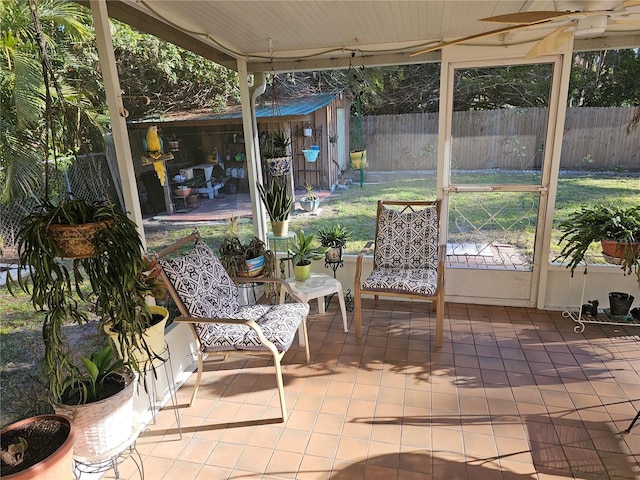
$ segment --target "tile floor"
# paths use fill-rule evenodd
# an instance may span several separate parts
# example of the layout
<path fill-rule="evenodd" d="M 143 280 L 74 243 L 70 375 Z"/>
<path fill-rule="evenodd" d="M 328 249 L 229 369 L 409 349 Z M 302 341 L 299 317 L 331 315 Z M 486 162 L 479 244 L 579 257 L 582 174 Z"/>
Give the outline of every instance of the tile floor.
<path fill-rule="evenodd" d="M 178 391 L 183 437 L 178 440 L 173 412 L 165 408 L 136 445 L 144 463 L 145 478 L 154 480 L 225 479 L 397 479 L 401 480 L 458 479 L 640 479 L 640 424 L 629 434 L 622 434 L 640 407 L 640 328 L 588 325 L 583 334 L 573 333 L 573 323 L 557 313 L 520 308 L 447 304 L 444 348 L 433 348 L 434 315 L 426 304 L 382 301 L 376 307 L 365 301 L 362 339 L 355 338 L 350 314 L 350 333 L 345 335 L 335 299 L 326 315 L 309 318 L 309 336 L 312 358 L 307 366 L 301 346 L 294 345 L 283 360 L 286 394 L 290 416 L 286 423 L 278 423 L 279 409 L 272 363 L 263 358 L 231 357 L 225 362 L 209 361 L 195 406 L 185 408 L 193 383 L 188 383 Z M 122 478 L 140 478 L 129 459 L 121 467 Z"/>

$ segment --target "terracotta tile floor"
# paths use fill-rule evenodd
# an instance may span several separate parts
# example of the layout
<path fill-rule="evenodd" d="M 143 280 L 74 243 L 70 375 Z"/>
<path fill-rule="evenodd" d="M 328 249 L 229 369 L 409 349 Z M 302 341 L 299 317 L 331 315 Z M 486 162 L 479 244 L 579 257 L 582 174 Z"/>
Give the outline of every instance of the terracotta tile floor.
<path fill-rule="evenodd" d="M 193 379 L 178 391 L 183 437 L 178 440 L 173 412 L 166 407 L 137 443 L 147 479 L 380 479 L 419 480 L 436 479 L 640 479 L 640 424 L 629 434 L 621 434 L 640 407 L 640 329 L 587 325 L 584 334 L 573 333 L 573 325 L 558 312 L 543 312 L 531 309 L 447 304 L 444 348 L 433 348 L 434 315 L 426 304 L 395 302 L 365 303 L 362 340 L 355 338 L 350 314 L 350 334 L 344 334 L 335 299 L 326 315 L 308 319 L 312 360 L 306 365 L 302 348 L 294 345 L 283 361 L 286 394 L 290 416 L 287 423 L 278 423 L 279 409 L 272 363 L 264 358 L 231 357 L 225 362 L 209 361 L 196 405 L 186 409 Z M 129 461 L 120 466 L 122 478 L 139 478 Z"/>

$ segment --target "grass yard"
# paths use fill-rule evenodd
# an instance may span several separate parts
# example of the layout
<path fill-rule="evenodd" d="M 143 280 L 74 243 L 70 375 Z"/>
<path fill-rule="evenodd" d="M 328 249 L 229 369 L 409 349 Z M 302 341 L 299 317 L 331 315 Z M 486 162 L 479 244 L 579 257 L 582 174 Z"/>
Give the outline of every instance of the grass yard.
<path fill-rule="evenodd" d="M 39 361 L 42 355 L 41 329 L 42 313 L 34 313 L 26 293 L 17 293 L 15 297 L 9 294 L 6 287 L 0 287 L 0 343 L 0 424 L 5 425 L 20 418 L 48 410 L 46 391 L 40 377 Z M 314 234 L 322 226 L 340 223 L 352 230 L 352 239 L 347 243 L 346 253 L 355 254 L 374 236 L 377 199 L 407 200 L 435 198 L 436 184 L 435 175 L 406 178 L 390 174 L 374 174 L 365 173 L 365 182 L 380 177 L 380 183 L 368 183 L 361 189 L 357 183 L 347 190 L 337 190 L 322 202 L 323 214 L 317 218 L 299 214 L 292 218 L 290 228 L 294 230 L 301 228 Z M 465 220 L 456 222 L 453 218 L 450 225 L 451 241 L 460 241 L 478 234 L 473 229 L 481 225 L 490 238 L 498 237 L 520 247 L 526 254 L 532 239 L 537 212 L 530 204 L 532 199 L 520 194 L 467 193 L 455 195 L 455 209 Z M 583 206 L 598 203 L 614 203 L 625 206 L 638 205 L 640 197 L 640 177 L 634 176 L 595 174 L 590 176 L 564 175 L 560 177 L 554 221 L 554 226 Z M 157 250 L 190 233 L 193 226 L 155 225 L 145 229 L 149 250 Z M 510 175 L 507 182 L 502 175 L 474 173 L 455 177 L 458 182 L 471 184 L 522 183 L 529 178 L 524 175 Z M 212 248 L 217 249 L 226 233 L 227 223 L 199 227 L 202 236 Z M 248 241 L 253 233 L 251 221 L 244 218 L 240 225 L 240 237 Z M 551 259 L 561 250 L 557 247 L 558 231 L 553 231 Z M 495 216 L 496 222 L 487 222 L 487 211 Z M 510 225 L 506 233 L 495 223 Z M 594 244 L 593 253 L 597 257 L 598 249 Z"/>

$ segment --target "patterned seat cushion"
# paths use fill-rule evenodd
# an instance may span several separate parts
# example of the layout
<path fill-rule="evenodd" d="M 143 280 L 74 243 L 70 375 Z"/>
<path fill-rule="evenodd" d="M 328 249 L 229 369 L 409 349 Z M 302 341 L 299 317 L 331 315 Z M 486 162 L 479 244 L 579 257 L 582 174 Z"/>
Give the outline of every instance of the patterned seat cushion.
<path fill-rule="evenodd" d="M 309 306 L 305 304 L 239 306 L 237 287 L 224 269 L 214 252 L 204 242 L 197 240 L 191 252 L 181 257 L 159 259 L 159 263 L 184 304 L 190 316 L 205 318 L 234 318 L 255 320 L 262 329 L 265 337 L 275 344 L 280 351 L 285 351 L 290 347 L 300 322 L 308 316 Z M 203 350 L 217 351 L 241 349 L 254 350 L 264 350 L 254 330 L 244 325 L 200 323 L 196 323 L 195 328 Z"/>
<path fill-rule="evenodd" d="M 291 345 L 300 324 L 307 316 L 309 312 L 308 304 L 293 303 L 295 304 L 271 305 L 260 304 L 240 307 L 233 318 L 253 320 L 259 325 L 265 337 L 274 344 L 280 353 L 286 351 Z M 267 350 L 261 343 L 255 331 L 246 325 L 214 324 L 209 326 L 212 334 L 205 344 L 203 341 L 203 351 L 252 350 Z"/>
<path fill-rule="evenodd" d="M 409 292 L 421 295 L 431 296 L 436 294 L 437 286 L 437 270 L 431 269 L 412 269 L 390 268 L 378 268 L 372 272 L 368 278 L 363 282 L 362 287 L 365 290 L 369 290 L 392 293 L 397 292 Z"/>

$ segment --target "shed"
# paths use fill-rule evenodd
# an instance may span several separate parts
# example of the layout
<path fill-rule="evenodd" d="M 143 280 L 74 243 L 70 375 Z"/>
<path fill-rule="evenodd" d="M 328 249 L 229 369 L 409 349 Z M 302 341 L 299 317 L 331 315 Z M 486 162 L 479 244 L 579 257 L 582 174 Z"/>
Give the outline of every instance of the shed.
<path fill-rule="evenodd" d="M 321 94 L 278 100 L 277 104 L 268 102 L 255 105 L 259 137 L 264 138 L 268 132 L 281 131 L 291 138 L 292 178 L 295 188 L 304 187 L 306 182 L 318 188 L 332 189 L 337 181 L 340 170 L 347 168 L 349 114 L 350 102 L 342 93 L 334 94 Z M 163 142 L 165 151 L 172 151 L 174 159 L 166 162 L 167 176 L 171 180 L 182 172 L 204 171 L 204 165 L 214 164 L 213 178 L 224 177 L 228 193 L 247 193 L 249 189 L 246 171 L 246 147 L 243 131 L 241 106 L 229 106 L 224 112 L 194 111 L 165 114 L 160 117 L 133 120 L 128 123 L 133 159 L 141 158 L 143 152 L 142 141 L 151 125 L 157 126 Z M 162 192 L 153 167 L 134 162 L 137 180 L 142 182 L 156 213 L 162 208 Z M 302 150 L 311 146 L 320 146 L 320 152 L 315 162 L 307 161 Z M 267 179 L 267 168 L 262 161 L 263 178 Z M 173 143 L 169 147 L 169 142 L 178 140 L 177 150 Z M 205 186 L 202 190 L 205 194 L 214 193 L 208 191 Z"/>

